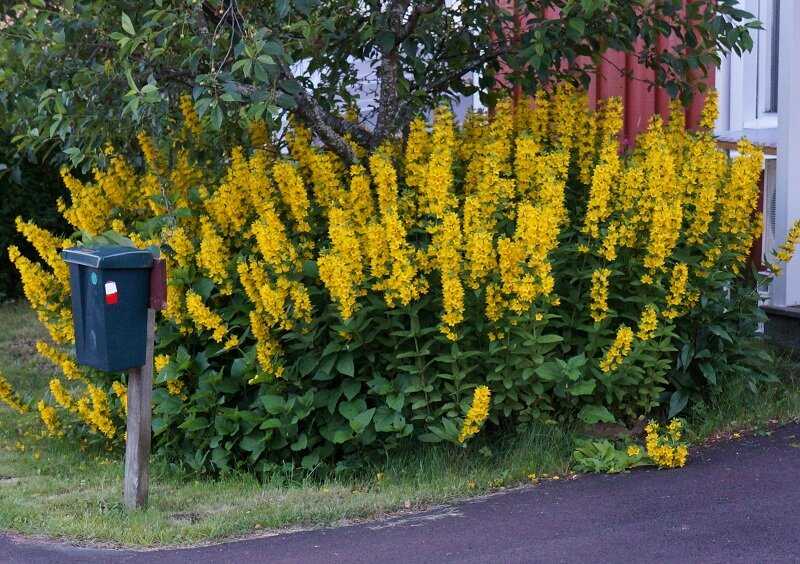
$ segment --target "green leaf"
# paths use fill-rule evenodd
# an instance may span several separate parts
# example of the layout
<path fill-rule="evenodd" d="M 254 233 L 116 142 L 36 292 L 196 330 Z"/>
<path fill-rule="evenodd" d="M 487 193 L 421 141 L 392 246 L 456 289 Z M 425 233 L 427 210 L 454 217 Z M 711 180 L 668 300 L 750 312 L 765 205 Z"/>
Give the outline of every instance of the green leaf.
<path fill-rule="evenodd" d="M 125 32 L 132 36 L 135 35 L 135 29 L 132 22 L 130 17 L 124 12 L 123 12 L 121 17 L 122 27 Z"/>
<path fill-rule="evenodd" d="M 575 396 L 588 395 L 593 393 L 595 389 L 596 385 L 596 380 L 586 380 L 573 385 L 568 388 L 569 395 Z"/>
<path fill-rule="evenodd" d="M 241 449 L 249 452 L 253 452 L 263 448 L 264 444 L 264 435 L 261 433 L 253 433 L 246 436 L 240 441 L 239 446 Z"/>
<path fill-rule="evenodd" d="M 339 355 L 337 359 L 336 366 L 337 371 L 342 374 L 353 377 L 355 374 L 353 356 L 349 351 Z"/>
<path fill-rule="evenodd" d="M 562 342 L 564 339 L 562 336 L 554 334 L 546 334 L 540 336 L 536 338 L 536 342 L 541 344 L 545 344 Z"/>
<path fill-rule="evenodd" d="M 332 437 L 332 442 L 336 444 L 340 444 L 345 442 L 349 440 L 353 437 L 353 431 L 349 428 L 340 428 L 335 430 Z"/>
<path fill-rule="evenodd" d="M 716 376 L 716 372 L 712 364 L 706 363 L 700 363 L 699 367 L 705 378 L 712 386 L 717 384 Z"/>
<path fill-rule="evenodd" d="M 676 390 L 671 396 L 670 401 L 670 405 L 668 417 L 671 418 L 675 416 L 681 412 L 686 406 L 688 402 L 689 398 L 688 394 L 682 390 Z"/>
<path fill-rule="evenodd" d="M 291 450 L 295 452 L 303 450 L 307 447 L 308 443 L 308 439 L 306 433 L 302 433 L 295 442 L 290 445 Z"/>
<path fill-rule="evenodd" d="M 274 415 L 280 414 L 284 411 L 285 403 L 284 399 L 280 396 L 268 394 L 265 394 L 260 397 L 262 404 L 267 412 Z"/>
<path fill-rule="evenodd" d="M 366 410 L 366 403 L 363 399 L 359 398 L 349 401 L 340 402 L 338 408 L 339 413 L 347 419 L 351 421 L 357 417 L 361 413 Z"/>
<path fill-rule="evenodd" d="M 360 434 L 367 426 L 371 421 L 376 410 L 375 408 L 371 408 L 371 409 L 364 411 L 354 418 L 350 420 L 350 425 L 353 430 L 356 434 Z"/>
<path fill-rule="evenodd" d="M 563 374 L 563 369 L 556 362 L 546 362 L 537 368 L 535 371 L 539 378 L 545 381 L 555 381 L 560 380 Z"/>
<path fill-rule="evenodd" d="M 615 419 L 613 415 L 606 407 L 597 405 L 586 405 L 579 411 L 578 418 L 588 424 L 594 424 L 602 421 L 603 422 L 611 423 L 615 421 Z"/>
<path fill-rule="evenodd" d="M 392 31 L 386 30 L 381 30 L 376 36 L 376 42 L 383 53 L 389 53 L 395 44 L 395 40 L 396 36 Z"/>
<path fill-rule="evenodd" d="M 313 354 L 308 353 L 299 359 L 298 366 L 298 370 L 301 376 L 306 376 L 311 373 L 317 364 L 317 357 Z"/>
<path fill-rule="evenodd" d="M 351 400 L 359 393 L 361 386 L 361 381 L 350 379 L 345 381 L 342 385 L 342 390 L 347 400 Z"/>

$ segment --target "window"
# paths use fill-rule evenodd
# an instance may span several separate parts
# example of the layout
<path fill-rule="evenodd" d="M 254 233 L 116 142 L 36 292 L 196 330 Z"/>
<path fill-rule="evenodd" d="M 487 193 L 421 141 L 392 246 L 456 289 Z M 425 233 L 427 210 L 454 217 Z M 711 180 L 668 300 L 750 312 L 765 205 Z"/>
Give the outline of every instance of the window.
<path fill-rule="evenodd" d="M 780 0 L 759 0 L 757 4 L 757 10 L 755 14 L 762 23 L 764 29 L 758 31 L 755 40 L 755 48 L 757 59 L 757 67 L 756 78 L 757 82 L 756 95 L 756 119 L 762 118 L 766 114 L 773 114 L 777 112 L 778 84 L 778 77 L 779 67 L 778 60 Z"/>

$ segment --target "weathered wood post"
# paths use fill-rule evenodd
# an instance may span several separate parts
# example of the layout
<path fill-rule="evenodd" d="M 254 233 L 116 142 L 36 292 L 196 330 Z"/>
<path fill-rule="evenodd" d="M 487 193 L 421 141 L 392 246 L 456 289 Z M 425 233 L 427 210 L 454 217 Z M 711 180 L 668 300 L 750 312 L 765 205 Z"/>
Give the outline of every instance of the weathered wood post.
<path fill-rule="evenodd" d="M 155 314 L 166 307 L 166 276 L 165 261 L 157 259 L 153 263 L 150 275 L 150 295 L 147 314 L 147 335 L 145 365 L 129 369 L 128 384 L 127 436 L 126 441 L 124 485 L 124 504 L 130 509 L 138 509 L 146 506 L 149 492 L 149 460 L 151 445 L 151 430 L 153 367 L 155 336 Z"/>

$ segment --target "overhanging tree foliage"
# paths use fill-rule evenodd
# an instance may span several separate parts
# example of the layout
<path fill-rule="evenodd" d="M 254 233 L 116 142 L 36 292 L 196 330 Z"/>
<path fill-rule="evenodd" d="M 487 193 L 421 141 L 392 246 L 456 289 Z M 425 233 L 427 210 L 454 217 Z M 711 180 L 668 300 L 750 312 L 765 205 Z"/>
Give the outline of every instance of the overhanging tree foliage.
<path fill-rule="evenodd" d="M 414 115 L 448 98 L 481 90 L 490 98 L 499 72 L 523 94 L 558 80 L 585 81 L 610 49 L 635 53 L 640 62 L 655 71 L 654 83 L 665 87 L 672 96 L 691 97 L 695 79 L 719 62 L 720 52 L 750 50 L 749 28 L 759 27 L 750 14 L 736 8 L 736 0 L 514 0 L 510 3 L 482 0 L 193 0 L 31 0 L 2 10 L 0 24 L 0 128 L 12 133 L 20 153 L 41 154 L 87 168 L 102 159 L 102 146 L 109 141 L 124 149 L 137 129 L 164 131 L 176 111 L 179 94 L 191 91 L 197 108 L 222 135 L 235 135 L 239 124 L 263 118 L 275 129 L 291 114 L 305 122 L 323 143 L 349 162 L 356 161 L 354 143 L 372 149 L 407 126 Z M 374 92 L 374 104 L 356 120 L 346 119 L 345 112 L 366 90 Z M 659 38 L 673 38 L 671 47 L 658 49 Z"/>

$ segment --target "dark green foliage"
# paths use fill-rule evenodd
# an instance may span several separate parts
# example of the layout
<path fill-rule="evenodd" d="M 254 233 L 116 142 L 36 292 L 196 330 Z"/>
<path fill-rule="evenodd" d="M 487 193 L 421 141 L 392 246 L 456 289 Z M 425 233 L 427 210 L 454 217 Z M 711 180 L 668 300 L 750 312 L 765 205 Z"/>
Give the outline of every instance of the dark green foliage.
<path fill-rule="evenodd" d="M 28 255 L 33 250 L 15 228 L 15 217 L 21 217 L 26 220 L 31 220 L 41 227 L 47 229 L 56 234 L 67 234 L 69 227 L 58 212 L 56 202 L 58 197 L 65 197 L 66 191 L 57 170 L 50 163 L 33 163 L 26 161 L 19 166 L 13 176 L 8 169 L 0 171 L 0 302 L 7 299 L 19 297 L 22 291 L 19 275 L 10 262 L 6 253 L 9 246 L 15 245 Z M 9 151 L 3 149 L 6 138 L 0 135 L 0 169 L 5 158 L 9 156 Z"/>

